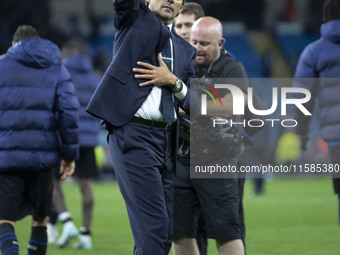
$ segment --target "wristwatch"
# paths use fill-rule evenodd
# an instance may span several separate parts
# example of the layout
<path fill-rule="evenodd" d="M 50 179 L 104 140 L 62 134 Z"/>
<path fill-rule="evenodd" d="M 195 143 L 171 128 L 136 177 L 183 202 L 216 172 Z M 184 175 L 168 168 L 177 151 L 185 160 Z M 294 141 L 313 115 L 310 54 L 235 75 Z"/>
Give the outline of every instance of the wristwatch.
<path fill-rule="evenodd" d="M 175 85 L 172 89 L 172 90 L 174 94 L 178 93 L 182 90 L 183 84 L 183 82 L 179 79 L 177 79 L 175 83 Z"/>

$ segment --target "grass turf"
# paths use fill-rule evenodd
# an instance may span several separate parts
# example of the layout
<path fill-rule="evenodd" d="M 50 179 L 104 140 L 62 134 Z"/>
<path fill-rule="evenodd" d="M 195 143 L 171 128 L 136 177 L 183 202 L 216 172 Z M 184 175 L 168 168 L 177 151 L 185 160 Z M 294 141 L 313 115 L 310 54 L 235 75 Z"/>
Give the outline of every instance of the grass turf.
<path fill-rule="evenodd" d="M 337 197 L 333 194 L 331 181 L 327 179 L 282 179 L 265 182 L 265 194 L 260 196 L 251 195 L 252 185 L 251 181 L 246 181 L 244 201 L 246 224 L 246 242 L 248 255 L 325 255 L 340 254 L 340 236 L 337 218 Z M 93 237 L 94 251 L 83 251 L 72 249 L 72 241 L 69 246 L 61 250 L 52 245 L 48 247 L 48 255 L 61 254 L 65 255 L 88 254 L 112 254 L 121 255 L 132 254 L 133 242 L 125 207 L 116 183 L 110 182 L 99 182 L 94 184 L 94 190 L 96 199 L 93 223 Z M 75 223 L 79 227 L 81 223 L 80 197 L 78 186 L 73 183 L 64 183 L 63 188 L 66 196 L 69 209 L 73 215 Z M 21 253 L 25 255 L 27 241 L 29 237 L 29 218 L 27 217 L 16 224 L 16 232 L 19 240 Z M 208 255 L 218 254 L 213 240 L 209 240 L 209 246 Z M 61 230 L 61 224 L 58 229 Z"/>

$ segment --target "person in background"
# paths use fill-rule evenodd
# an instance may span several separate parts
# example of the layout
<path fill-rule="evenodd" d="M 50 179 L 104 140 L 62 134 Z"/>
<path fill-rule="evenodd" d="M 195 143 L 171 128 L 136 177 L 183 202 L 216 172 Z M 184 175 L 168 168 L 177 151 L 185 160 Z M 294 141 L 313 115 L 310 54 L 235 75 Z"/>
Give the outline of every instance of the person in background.
<path fill-rule="evenodd" d="M 340 78 L 340 0 L 325 0 L 323 7 L 323 23 L 321 26 L 321 38 L 307 46 L 303 51 L 300 57 L 296 68 L 293 86 L 308 89 L 311 93 L 311 100 L 305 106 L 309 112 L 312 112 L 317 98 L 319 102 L 319 117 L 320 135 L 328 144 L 330 163 L 334 165 L 340 163 L 340 106 L 339 95 L 340 91 L 339 80 L 326 78 Z M 311 116 L 306 116 L 300 112 L 296 112 L 297 120 L 299 124 L 295 132 L 300 136 L 301 146 L 301 150 L 306 150 L 309 137 L 309 125 L 311 120 Z M 334 175 L 333 180 L 334 191 L 338 195 L 339 211 L 339 226 L 340 224 L 340 180 L 338 175 Z M 301 79 L 303 78 L 315 78 L 313 79 Z"/>
<path fill-rule="evenodd" d="M 0 249 L 2 255 L 11 254 L 19 254 L 19 246 L 14 227 L 15 222 L 31 214 L 31 233 L 28 246 L 28 255 L 46 255 L 47 243 L 47 234 L 46 227 L 51 206 L 53 185 L 54 168 L 58 166 L 62 181 L 73 174 L 79 151 L 78 138 L 78 109 L 79 105 L 71 78 L 67 70 L 61 63 L 61 58 L 59 49 L 55 44 L 48 40 L 40 38 L 38 32 L 34 27 L 27 25 L 20 25 L 13 35 L 12 45 L 4 55 L 0 56 L 0 197 Z"/>
<path fill-rule="evenodd" d="M 175 18 L 173 23 L 175 30 L 176 33 L 188 42 L 190 42 L 190 40 L 191 28 L 194 22 L 205 15 L 204 11 L 201 5 L 197 3 L 193 2 L 189 2 L 184 4 L 183 9 L 176 18 Z"/>
<path fill-rule="evenodd" d="M 215 240 L 220 254 L 244 255 L 244 245 L 242 240 L 244 239 L 244 224 L 242 202 L 243 182 L 236 178 L 196 178 L 190 179 L 189 172 L 181 171 L 176 176 L 174 219 L 175 217 L 174 234 L 174 254 L 179 255 L 185 254 L 198 255 L 199 253 L 197 243 L 195 238 L 199 223 L 198 222 L 199 213 L 201 210 L 206 231 L 206 236 Z M 196 21 L 192 27 L 190 39 L 191 44 L 197 49 L 197 55 L 195 59 L 196 72 L 198 77 L 213 78 L 244 78 L 248 79 L 247 75 L 242 64 L 231 56 L 223 49 L 225 41 L 223 37 L 222 25 L 220 21 L 212 17 L 202 17 Z M 237 150 L 223 160 L 229 164 L 238 164 L 240 151 Z M 228 103 L 232 99 L 229 92 L 222 97 L 223 102 Z M 223 117 L 231 113 L 232 109 L 228 107 L 222 111 Z M 248 85 L 240 85 L 240 89 L 245 93 Z"/>
<path fill-rule="evenodd" d="M 94 148 L 98 143 L 99 121 L 85 111 L 87 105 L 100 80 L 100 78 L 94 71 L 87 43 L 79 38 L 73 38 L 63 45 L 61 51 L 63 64 L 65 65 L 71 76 L 75 86 L 77 96 L 80 104 L 79 119 L 79 139 L 80 153 L 79 158 L 76 163 L 75 175 L 79 184 L 82 198 L 82 225 L 80 228 L 79 241 L 74 244 L 74 248 L 83 249 L 92 249 L 91 230 L 91 226 L 94 202 L 94 197 L 92 187 L 92 181 L 98 174 L 94 152 Z M 70 239 L 78 234 L 77 229 L 74 224 L 71 213 L 67 209 L 64 197 L 60 183 L 60 177 L 57 173 L 54 183 L 53 203 L 59 219 L 63 224 L 63 228 L 62 233 L 57 241 L 57 247 L 65 247 L 68 243 Z M 48 224 L 49 239 L 49 244 L 56 240 L 56 224 Z"/>

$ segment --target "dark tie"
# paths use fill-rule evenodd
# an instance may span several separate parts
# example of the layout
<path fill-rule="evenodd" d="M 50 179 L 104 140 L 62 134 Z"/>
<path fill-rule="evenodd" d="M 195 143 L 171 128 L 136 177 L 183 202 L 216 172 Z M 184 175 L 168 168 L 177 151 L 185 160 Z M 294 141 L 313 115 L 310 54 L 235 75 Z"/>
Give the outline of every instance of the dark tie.
<path fill-rule="evenodd" d="M 168 125 L 172 124 L 174 120 L 174 109 L 172 97 L 172 93 L 169 87 L 167 86 L 162 86 L 162 93 L 160 106 L 160 110 L 163 116 L 163 118 Z M 168 68 L 172 73 L 172 68 L 173 58 L 171 53 L 171 49 L 170 38 L 169 38 L 164 47 L 162 51 L 162 58 L 163 60 L 166 64 Z"/>

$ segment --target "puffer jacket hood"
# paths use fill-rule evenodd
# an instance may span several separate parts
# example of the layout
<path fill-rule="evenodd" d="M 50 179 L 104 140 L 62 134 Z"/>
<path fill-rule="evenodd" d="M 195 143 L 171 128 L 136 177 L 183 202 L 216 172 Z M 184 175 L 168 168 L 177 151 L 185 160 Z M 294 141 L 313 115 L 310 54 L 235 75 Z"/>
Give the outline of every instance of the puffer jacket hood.
<path fill-rule="evenodd" d="M 321 26 L 321 36 L 326 38 L 334 42 L 335 43 L 340 43 L 340 19 L 335 19 L 337 20 L 332 20 L 326 23 Z"/>
<path fill-rule="evenodd" d="M 45 68 L 51 66 L 51 65 L 60 63 L 61 59 L 61 55 L 58 46 L 48 40 L 40 38 L 34 38 L 30 39 L 21 40 L 13 46 L 9 48 L 7 52 L 9 57 L 24 65 L 36 68 Z"/>
<path fill-rule="evenodd" d="M 91 59 L 88 56 L 84 55 L 78 55 L 69 57 L 63 59 L 62 62 L 67 68 L 69 70 L 71 69 L 80 72 L 84 72 L 84 73 L 93 71 L 93 67 Z"/>

